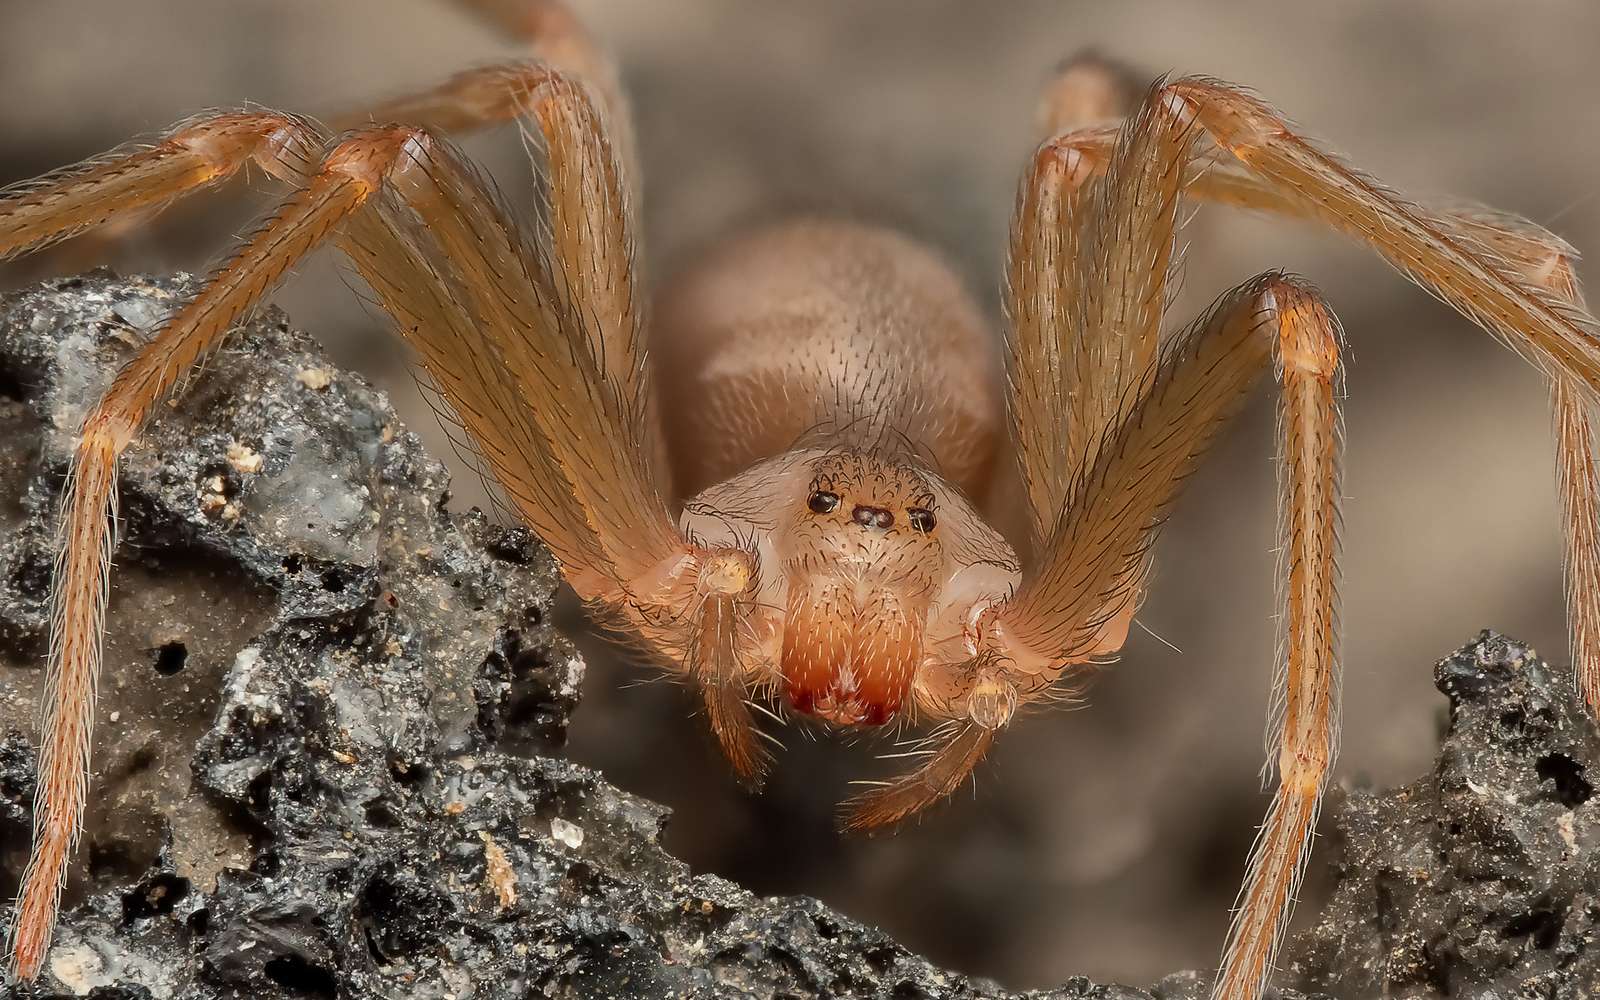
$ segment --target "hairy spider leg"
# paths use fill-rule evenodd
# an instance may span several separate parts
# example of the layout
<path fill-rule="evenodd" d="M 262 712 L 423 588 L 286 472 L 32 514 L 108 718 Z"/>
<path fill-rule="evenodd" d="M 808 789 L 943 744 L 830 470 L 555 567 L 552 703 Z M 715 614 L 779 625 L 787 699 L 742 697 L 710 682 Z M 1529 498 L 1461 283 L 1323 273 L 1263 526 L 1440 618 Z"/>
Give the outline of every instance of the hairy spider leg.
<path fill-rule="evenodd" d="M 710 605 L 706 595 L 739 600 L 742 553 L 696 552 L 679 536 L 636 445 L 638 408 L 627 396 L 639 359 L 621 354 L 618 367 L 607 367 L 603 344 L 636 342 L 625 329 L 593 330 L 594 317 L 616 318 L 616 301 L 582 299 L 620 284 L 594 285 L 577 271 L 587 262 L 602 276 L 628 264 L 594 259 L 627 244 L 619 168 L 593 159 L 609 156 L 601 118 L 582 85 L 551 75 L 530 105 L 550 177 L 546 218 L 564 240 L 547 231 L 538 250 L 515 242 L 490 193 L 448 146 L 420 128 L 390 127 L 359 131 L 336 146 L 308 178 L 125 368 L 84 423 L 65 507 L 36 814 L 35 853 L 25 876 L 11 941 L 16 972 L 31 979 L 42 966 L 59 902 L 64 867 L 79 834 L 111 551 L 117 460 L 160 402 L 176 392 L 192 366 L 217 347 L 238 316 L 256 304 L 297 260 L 335 234 L 370 278 L 358 250 L 380 248 L 370 260 L 406 261 L 433 286 L 415 297 L 452 302 L 456 321 L 504 320 L 514 301 L 544 323 L 513 335 L 496 325 L 498 365 L 473 358 L 482 388 L 460 371 L 473 345 L 449 340 L 462 326 L 418 328 L 397 317 L 460 415 L 514 494 L 516 461 L 528 461 L 527 452 L 494 451 L 493 426 L 538 430 L 529 413 L 559 413 L 573 439 L 611 452 L 602 459 L 546 445 L 543 470 L 562 473 L 571 493 L 535 498 L 521 510 L 571 563 L 575 580 L 596 583 L 584 596 L 645 608 L 655 599 Z M 670 644 L 669 656 L 696 643 L 704 621 L 688 612 L 638 627 Z M 81 170 L 56 203 L 76 210 L 102 181 L 99 173 Z M 550 405 L 538 407 L 526 381 L 537 366 L 504 364 L 531 358 L 565 360 L 536 370 Z M 82 226 L 71 215 L 28 219 L 35 232 L 70 232 Z M 590 213 L 596 183 L 610 208 L 602 219 Z M 560 257 L 579 245 L 590 255 L 583 263 Z M 721 662 L 715 669 L 737 673 L 740 664 Z M 700 581 L 701 566 L 722 569 Z M 562 342 L 532 345 L 535 336 Z M 532 291 L 513 283 L 519 273 Z"/>
<path fill-rule="evenodd" d="M 1124 629 L 1137 598 L 1142 557 L 1129 566 L 1113 564 L 1117 537 L 1102 524 L 1079 520 L 1084 513 L 1113 513 L 1109 505 L 1074 509 L 1069 502 L 1131 399 L 1128 390 L 1154 369 L 1178 219 L 1179 196 L 1193 129 L 1149 101 L 1122 131 L 1114 158 L 1119 167 L 1096 184 L 1071 149 L 1046 143 L 1036 153 L 1023 179 L 1014 219 L 1006 280 L 1006 367 L 1011 436 L 1029 503 L 1034 546 L 1044 557 L 1045 567 L 1030 570 L 1023 587 L 1036 586 L 1039 572 L 1078 572 L 1073 580 L 1044 585 L 1054 594 L 1089 604 L 1073 620 L 1082 633 L 1076 646 L 1026 664 L 975 659 L 967 720 L 933 740 L 923 764 L 846 802 L 845 829 L 866 830 L 899 822 L 945 797 L 965 780 L 989 748 L 1023 692 L 1036 692 L 1058 677 L 1064 666 L 1121 646 L 1121 637 L 1108 641 L 1101 632 Z M 1042 119 L 1059 123 L 1076 108 L 1113 113 L 1105 89 L 1097 95 L 1099 73 L 1081 72 L 1048 92 Z M 1065 558 L 1051 551 L 1071 532 L 1102 545 L 1099 560 L 1076 550 Z M 1066 621 L 1068 612 L 1048 601 L 1036 610 L 1034 622 Z"/>
<path fill-rule="evenodd" d="M 1528 220 L 1470 203 L 1419 204 L 1405 199 L 1333 158 L 1294 131 L 1281 115 L 1241 89 L 1206 79 L 1175 84 L 1175 93 L 1192 106 L 1220 148 L 1193 164 L 1185 193 L 1196 199 L 1321 223 L 1371 246 L 1411 279 L 1490 331 L 1549 375 L 1564 539 L 1569 635 L 1574 672 L 1590 709 L 1600 716 L 1600 472 L 1595 463 L 1600 406 L 1594 377 L 1600 330 L 1586 304 L 1573 266 L 1578 254 L 1567 242 Z M 1093 175 L 1105 171 L 1115 138 L 1115 126 L 1078 127 L 1055 141 L 1079 154 L 1081 169 Z"/>
<path fill-rule="evenodd" d="M 1572 372 L 1556 371 L 1549 380 L 1564 547 L 1564 561 L 1570 654 L 1578 685 L 1591 711 L 1600 714 L 1600 474 L 1595 461 L 1600 415 L 1600 398 L 1583 378 Z M 1529 221 L 1474 205 L 1459 205 L 1422 211 L 1460 246 L 1492 266 L 1511 268 L 1526 286 L 1544 289 L 1577 316 L 1577 328 L 1592 339 L 1596 331 L 1573 266 L 1578 253 L 1568 243 Z M 1251 175 L 1235 169 L 1217 169 L 1202 175 L 1190 190 L 1197 198 L 1314 220 L 1319 216 L 1305 203 L 1285 199 Z"/>
<path fill-rule="evenodd" d="M 1268 273 L 1230 292 L 1207 315 L 1168 344 L 1070 504 L 1082 522 L 1096 524 L 1127 567 L 1142 566 L 1157 531 L 1185 481 L 1262 374 L 1274 367 L 1280 378 L 1280 639 L 1271 736 L 1278 749 L 1279 788 L 1254 851 L 1216 994 L 1230 998 L 1257 997 L 1271 966 L 1304 866 L 1320 797 L 1337 746 L 1337 567 L 1340 429 L 1338 420 L 1339 334 L 1335 319 L 1315 291 L 1299 280 Z M 1094 553 L 1093 544 L 1074 542 L 1073 550 Z"/>
<path fill-rule="evenodd" d="M 450 0 L 453 5 L 468 12 L 497 31 L 524 44 L 533 63 L 554 68 L 570 79 L 580 80 L 594 88 L 607 115 L 610 137 L 635 193 L 641 177 L 629 105 L 616 63 L 609 50 L 598 42 L 566 3 L 556 0 Z M 498 66 L 465 71 L 440 86 L 416 95 L 398 98 L 367 109 L 335 118 L 336 130 L 372 123 L 404 122 L 451 134 L 477 127 L 479 122 L 510 117 L 495 110 L 506 102 L 507 92 L 494 78 Z"/>
<path fill-rule="evenodd" d="M 1209 138 L 1238 159 L 1218 162 L 1216 149 L 1185 166 L 1187 192 L 1199 198 L 1323 221 L 1368 243 L 1407 274 L 1551 373 L 1567 535 L 1568 593 L 1579 679 L 1593 705 L 1600 680 L 1600 539 L 1595 469 L 1594 320 L 1585 310 L 1571 266 L 1572 248 L 1533 224 L 1472 206 L 1430 211 L 1408 203 L 1315 149 L 1254 98 L 1214 81 L 1185 80 L 1167 87 L 1164 104 L 1205 127 Z M 1303 863 L 1317 797 L 1290 786 L 1308 786 L 1313 776 L 1301 757 L 1280 752 L 1280 790 L 1257 845 L 1214 995 L 1255 998 L 1264 987 Z M 1296 732 L 1295 631 L 1324 620 L 1333 627 L 1332 538 L 1327 545 L 1326 602 L 1295 597 L 1318 580 L 1316 574 L 1295 578 L 1294 531 L 1287 531 L 1283 550 L 1291 568 L 1286 615 L 1288 684 L 1268 736 L 1284 746 Z M 1071 164 L 1077 187 L 1087 187 L 1112 167 L 1123 132 L 1102 125 L 1058 136 L 1043 147 L 1040 156 Z M 1291 368 L 1280 363 L 1284 376 L 1283 428 L 1303 427 L 1301 448 L 1285 439 L 1285 525 L 1297 510 L 1294 458 L 1313 458 L 1303 443 L 1325 439 L 1312 422 L 1316 410 L 1303 400 L 1307 393 L 1322 391 L 1315 371 L 1298 376 L 1298 390 L 1290 387 Z M 1315 763 L 1315 784 L 1320 788 L 1333 752 L 1331 701 L 1325 757 Z M 1290 409 L 1291 391 L 1302 397 L 1299 420 Z M 1325 619 L 1306 615 L 1304 608 L 1325 608 Z M 1327 338 L 1333 350 L 1337 344 L 1330 318 Z M 1331 477 L 1337 452 L 1325 455 Z M 1330 530 L 1336 527 L 1336 508 L 1330 508 Z"/>
<path fill-rule="evenodd" d="M 168 322 L 147 351 L 128 365 L 84 425 L 64 507 L 52 626 L 52 656 L 44 696 L 35 841 L 11 933 L 14 968 L 27 979 L 36 975 L 44 959 L 69 858 L 80 832 L 101 649 L 100 639 L 115 530 L 115 465 L 158 399 L 176 390 L 191 365 L 217 347 L 234 318 L 268 292 L 290 265 L 368 198 L 356 180 L 335 191 L 328 175 L 351 175 L 361 150 L 388 133 L 368 129 L 322 160 L 327 140 L 315 123 L 283 112 L 252 109 L 195 116 L 177 124 L 153 142 L 131 144 L 0 191 L 0 260 L 14 258 L 96 229 L 104 231 L 153 215 L 189 193 L 220 185 L 250 161 L 298 191 L 214 279 L 206 292 Z M 611 364 L 635 399 L 645 396 L 637 350 L 631 246 L 624 231 L 587 215 L 589 204 L 625 205 L 626 181 L 613 161 L 578 163 L 554 154 L 546 165 L 568 176 L 552 185 L 562 203 L 555 208 L 558 255 L 577 301 L 588 301 L 601 317 L 589 330 L 623 330 L 627 336 L 593 334 L 617 355 Z M 515 118 L 537 102 L 544 135 L 561 130 L 547 118 L 569 113 L 570 101 L 532 100 L 535 93 L 552 86 L 551 65 L 527 60 L 480 68 L 380 108 L 370 118 L 411 111 L 463 132 Z M 541 57 L 580 72 L 593 71 L 614 118 L 613 132 L 632 137 L 613 66 L 563 4 L 499 3 L 501 16 L 523 15 L 511 28 Z M 612 241 L 584 254 L 584 239 Z M 594 197 L 591 184 L 606 186 L 610 199 Z M 354 226 L 370 233 L 374 223 Z"/>
<path fill-rule="evenodd" d="M 1045 316 L 1045 322 L 1018 324 L 1007 337 L 1013 399 L 1035 401 L 1013 405 L 1013 438 L 1025 470 L 1065 461 L 1048 491 L 1029 490 L 1058 504 L 1052 509 L 1034 511 L 1035 522 L 1046 527 L 1038 553 L 1016 593 L 984 614 L 977 631 L 1003 633 L 1008 669 L 1027 688 L 1034 677 L 1058 675 L 1063 666 L 1115 651 L 1142 590 L 1147 563 L 1148 529 L 1172 498 L 1154 477 L 1167 469 L 1154 462 L 1122 469 L 1101 460 L 1116 445 L 1143 383 L 1154 374 L 1178 223 L 1182 179 L 1198 133 L 1191 118 L 1175 113 L 1158 82 L 1121 131 L 1104 177 L 1095 183 L 1080 219 L 1068 271 L 1031 303 L 1013 301 L 1012 314 Z M 1071 211 L 1072 185 L 1050 185 L 1052 171 L 1038 169 L 1039 163 L 1070 163 L 1076 174 L 1083 169 L 1066 150 L 1047 140 L 1025 183 L 1010 261 L 1014 272 L 1028 268 L 1035 249 L 1026 239 L 1040 232 L 1025 223 L 1031 203 L 1058 191 L 1058 213 Z M 1064 356 L 1058 374 L 1023 370 L 1040 341 L 1057 343 Z M 1029 456 L 1029 451 L 1076 423 L 1074 450 L 1053 456 Z M 1049 419 L 1046 428 L 1023 424 L 1024 419 Z M 992 647 L 986 636 L 979 635 L 978 648 Z M 1048 385 L 1058 377 L 1065 388 Z"/>
<path fill-rule="evenodd" d="M 270 175 L 297 187 L 308 177 L 323 150 L 323 139 L 316 127 L 295 116 L 269 111 L 239 111 L 202 115 L 182 121 L 153 142 L 125 145 L 107 153 L 0 190 L 0 261 L 20 256 L 126 217 L 150 215 L 189 193 L 219 184 L 253 161 Z"/>
<path fill-rule="evenodd" d="M 538 128 L 523 128 L 525 143 L 552 175 L 549 192 L 555 217 L 549 231 L 570 297 L 595 311 L 584 325 L 610 372 L 623 381 L 622 395 L 645 414 L 640 425 L 657 481 L 667 486 L 670 472 L 655 393 L 643 362 L 641 318 L 643 313 L 631 228 L 621 220 L 636 217 L 639 172 L 633 147 L 631 117 L 612 62 L 561 3 L 494 0 L 462 5 L 493 10 L 495 23 L 528 41 L 537 59 L 492 65 L 464 71 L 430 89 L 341 118 L 340 122 L 405 122 L 436 134 L 464 132 L 528 115 L 537 120 Z M 564 124 L 548 120 L 549 116 L 574 114 L 572 101 L 549 100 L 551 90 L 581 86 L 589 90 L 599 106 L 586 102 L 584 114 L 596 120 Z M 548 135 L 565 134 L 575 156 L 549 156 Z"/>
<path fill-rule="evenodd" d="M 42 967 L 59 903 L 66 863 L 81 831 L 96 688 L 102 653 L 101 639 L 115 531 L 117 459 L 192 367 L 218 346 L 235 321 L 281 278 L 282 274 L 370 196 L 403 149 L 408 136 L 390 130 L 358 135 L 337 147 L 305 187 L 298 189 L 210 280 L 203 292 L 173 315 L 149 344 L 118 373 L 110 388 L 85 419 L 73 459 L 63 517 L 53 605 L 51 648 L 39 760 L 33 852 L 20 889 L 11 943 L 17 975 L 31 979 Z"/>
<path fill-rule="evenodd" d="M 1277 745 L 1279 785 L 1255 844 L 1212 996 L 1241 1000 L 1258 997 L 1266 987 L 1309 857 L 1316 817 L 1337 748 L 1340 663 L 1337 585 L 1340 514 L 1340 333 L 1337 322 L 1315 291 L 1275 281 L 1268 286 L 1261 304 L 1274 312 L 1277 323 L 1276 367 L 1280 377 L 1279 422 L 1279 649 L 1269 739 Z"/>

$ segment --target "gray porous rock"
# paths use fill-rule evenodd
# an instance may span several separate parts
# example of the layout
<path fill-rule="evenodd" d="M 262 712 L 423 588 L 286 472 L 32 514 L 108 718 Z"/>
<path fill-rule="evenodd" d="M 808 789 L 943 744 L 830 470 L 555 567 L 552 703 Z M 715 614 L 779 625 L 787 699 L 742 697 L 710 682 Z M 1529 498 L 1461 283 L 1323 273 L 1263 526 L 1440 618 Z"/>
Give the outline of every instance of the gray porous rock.
<path fill-rule="evenodd" d="M 1502 1000 L 1541 998 L 1564 1000 L 1600 997 L 1600 809 L 1590 764 L 1600 760 L 1600 742 L 1566 669 L 1552 668 L 1521 642 L 1487 631 L 1435 667 L 1436 684 L 1450 701 L 1449 725 L 1433 773 L 1397 790 L 1349 793 L 1338 812 L 1337 890 L 1317 923 L 1292 949 L 1285 979 L 1341 997 L 1449 996 Z"/>
<path fill-rule="evenodd" d="M 112 586 L 90 811 L 45 977 L 0 991 L 16 997 L 177 998 L 1002 998 L 999 986 L 937 969 L 879 933 L 806 898 L 760 898 L 718 877 L 694 874 L 658 846 L 667 813 L 558 756 L 584 669 L 572 647 L 549 627 L 557 569 L 534 537 L 445 509 L 448 478 L 364 380 L 330 368 L 314 342 L 267 308 L 243 326 L 123 459 L 122 542 Z M 1343 853 L 1335 898 L 1314 930 L 1289 947 L 1279 981 L 1342 996 L 1573 997 L 1595 995 L 1599 824 L 1584 763 L 1600 758 L 1567 678 L 1510 640 L 1487 634 L 1439 666 L 1453 721 L 1436 774 L 1395 792 L 1351 795 L 1339 824 Z M 120 279 L 101 271 L 0 298 L 0 893 L 15 892 L 28 843 L 55 508 L 82 413 L 193 279 Z M 1185 972 L 1145 990 L 1072 981 L 1033 1000 L 1198 1000 L 1205 980 Z"/>

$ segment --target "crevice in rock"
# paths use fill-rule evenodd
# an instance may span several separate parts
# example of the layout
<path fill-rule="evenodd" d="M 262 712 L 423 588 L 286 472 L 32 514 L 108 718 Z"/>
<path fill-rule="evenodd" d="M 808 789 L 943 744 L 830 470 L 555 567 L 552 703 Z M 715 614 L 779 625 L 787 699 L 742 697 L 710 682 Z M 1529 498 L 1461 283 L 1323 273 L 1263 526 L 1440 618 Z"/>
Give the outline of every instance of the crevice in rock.
<path fill-rule="evenodd" d="M 1592 785 L 1585 777 L 1585 767 L 1566 753 L 1551 753 L 1540 757 L 1535 765 L 1539 780 L 1553 783 L 1556 799 L 1570 809 L 1574 809 L 1586 802 L 1592 797 L 1594 790 Z"/>

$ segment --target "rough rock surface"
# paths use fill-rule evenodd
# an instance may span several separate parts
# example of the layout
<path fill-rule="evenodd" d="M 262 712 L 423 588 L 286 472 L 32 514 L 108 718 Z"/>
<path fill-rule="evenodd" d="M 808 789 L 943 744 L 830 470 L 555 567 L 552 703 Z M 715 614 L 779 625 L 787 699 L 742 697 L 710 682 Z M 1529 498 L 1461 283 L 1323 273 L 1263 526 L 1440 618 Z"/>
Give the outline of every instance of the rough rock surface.
<path fill-rule="evenodd" d="M 46 977 L 0 992 L 23 997 L 175 998 L 278 997 L 1001 998 L 996 985 L 937 970 L 885 937 L 806 898 L 761 899 L 718 877 L 693 875 L 657 843 L 666 812 L 557 757 L 583 664 L 546 623 L 557 578 L 547 553 L 528 535 L 444 510 L 447 476 L 360 378 L 329 369 L 313 342 L 270 308 L 248 323 L 124 460 L 124 537 L 113 586 L 91 814 Z M 1336 995 L 1589 996 L 1596 988 L 1600 827 L 1584 762 L 1600 758 L 1567 679 L 1509 640 L 1488 634 L 1439 666 L 1453 717 L 1437 773 L 1397 792 L 1352 795 L 1339 824 L 1345 846 L 1337 895 L 1315 929 L 1289 949 L 1280 982 Z M 123 280 L 99 273 L 0 298 L 0 892 L 13 893 L 25 855 L 33 789 L 33 728 L 47 628 L 51 524 L 73 431 L 84 409 L 190 280 Z M 1030 997 L 1183 1000 L 1205 995 L 1198 976 L 1180 973 L 1148 991 L 1074 981 Z"/>
<path fill-rule="evenodd" d="M 1295 944 L 1285 978 L 1344 997 L 1435 996 L 1498 998 L 1600 998 L 1600 817 L 1591 765 L 1600 759 L 1600 743 L 1565 669 L 1553 669 L 1524 644 L 1487 631 L 1435 667 L 1436 686 L 1450 699 L 1450 724 L 1433 773 L 1410 785 L 1383 793 L 1351 793 L 1343 802 L 1337 823 L 1342 850 L 1336 892 L 1316 927 Z"/>

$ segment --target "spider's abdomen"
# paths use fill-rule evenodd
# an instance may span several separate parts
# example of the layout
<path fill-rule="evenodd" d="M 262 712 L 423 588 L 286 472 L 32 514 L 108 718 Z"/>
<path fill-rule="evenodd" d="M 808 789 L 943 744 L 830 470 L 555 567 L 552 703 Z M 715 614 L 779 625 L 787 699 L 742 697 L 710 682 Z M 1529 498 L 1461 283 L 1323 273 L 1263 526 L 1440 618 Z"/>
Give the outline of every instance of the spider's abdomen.
<path fill-rule="evenodd" d="M 801 219 L 762 228 L 725 240 L 664 287 L 649 344 L 660 376 L 657 383 L 677 491 L 683 498 L 802 445 L 913 455 L 972 496 L 983 495 L 1001 429 L 1003 407 L 996 341 L 960 281 L 932 251 L 891 230 L 838 220 Z"/>

